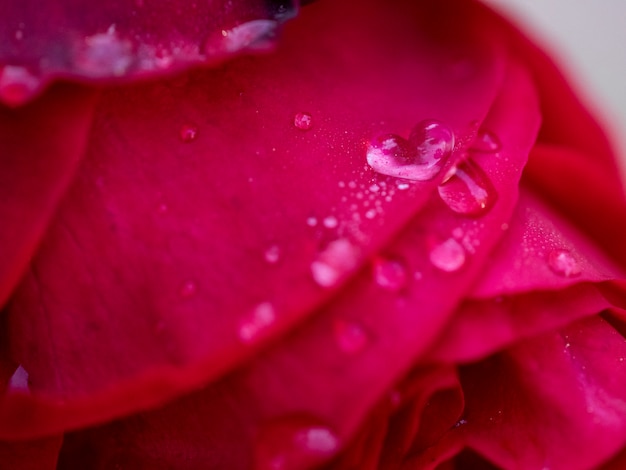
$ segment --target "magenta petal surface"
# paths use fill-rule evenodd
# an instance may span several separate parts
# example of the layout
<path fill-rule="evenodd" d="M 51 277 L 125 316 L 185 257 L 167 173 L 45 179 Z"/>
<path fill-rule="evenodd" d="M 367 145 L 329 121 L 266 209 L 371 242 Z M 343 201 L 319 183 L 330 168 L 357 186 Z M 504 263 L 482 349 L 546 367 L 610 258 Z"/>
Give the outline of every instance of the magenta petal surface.
<path fill-rule="evenodd" d="M 289 438 L 280 442 L 270 437 L 288 428 L 296 435 L 301 427 L 322 428 L 332 436 L 332 446 L 326 440 L 328 453 L 318 453 L 292 468 L 310 468 L 333 457 L 357 435 L 361 424 L 401 378 L 405 375 L 441 329 L 472 282 L 500 236 L 500 225 L 511 217 L 517 198 L 516 186 L 509 183 L 519 178 L 533 139 L 538 117 L 528 76 L 520 68 L 512 67 L 485 122 L 504 141 L 502 158 L 475 158 L 500 194 L 498 202 L 479 222 L 450 210 L 435 193 L 424 209 L 411 220 L 385 250 L 403 261 L 409 272 L 419 272 L 420 276 L 409 280 L 400 296 L 373 281 L 370 269 L 361 270 L 334 298 L 299 328 L 235 373 L 201 391 L 157 411 L 121 421 L 72 438 L 67 448 L 67 462 L 85 455 L 85 449 L 97 449 L 97 461 L 106 461 L 115 448 L 110 440 L 133 439 L 133 428 L 141 426 L 141 438 L 151 443 L 153 434 L 149 429 L 162 426 L 143 423 L 171 423 L 165 434 L 173 441 L 201 439 L 211 451 L 210 458 L 232 468 L 245 468 L 252 461 L 257 461 L 257 468 L 272 468 L 268 463 L 274 458 L 295 459 Z M 425 403 L 428 397 L 447 403 L 457 403 L 456 413 L 441 420 L 433 419 L 430 427 L 407 432 L 411 436 L 418 435 L 426 442 L 435 441 L 457 418 L 463 403 L 457 388 L 456 395 L 440 394 L 440 389 L 454 389 L 454 381 L 444 374 L 445 382 L 431 381 L 432 388 L 422 390 L 423 398 L 417 401 L 415 416 L 429 415 Z M 433 264 L 429 253 L 434 240 L 455 239 L 455 233 L 470 234 L 482 243 L 468 245 L 466 262 L 455 271 L 445 271 Z M 172 466 L 178 457 L 146 443 L 138 451 L 128 447 L 115 457 L 127 461 L 168 459 Z M 208 429 L 194 428 L 184 410 L 197 410 L 194 419 L 211 422 L 215 425 Z M 219 444 L 230 440 L 222 430 L 240 436 L 235 446 L 241 450 L 233 461 L 233 447 Z M 504 113 L 512 107 L 519 109 L 517 113 Z M 336 328 L 347 323 L 353 328 Z M 440 301 L 432 303 L 433 294 Z"/>
<path fill-rule="evenodd" d="M 501 466 L 525 468 L 586 469 L 609 457 L 624 445 L 626 438 L 626 403 L 623 399 L 623 391 L 626 384 L 626 342 L 621 334 L 599 316 L 577 322 L 559 331 L 523 343 L 478 365 L 469 367 L 461 374 L 467 402 L 465 417 L 468 429 L 467 444 Z M 579 451 L 571 453 L 573 447 Z"/>
<path fill-rule="evenodd" d="M 0 307 L 4 304 L 28 266 L 63 196 L 70 185 L 86 146 L 97 93 L 82 88 L 58 85 L 51 93 L 38 102 L 19 110 L 13 110 L 0 106 L 0 219 L 2 223 L 0 230 Z"/>
<path fill-rule="evenodd" d="M 503 78 L 503 58 L 479 26 L 449 18 L 449 37 L 427 24 L 433 5 L 410 5 L 391 10 L 372 0 L 354 12 L 348 2 L 313 4 L 308 15 L 285 28 L 285 44 L 272 56 L 240 58 L 221 68 L 192 73 L 171 81 L 106 91 L 97 110 L 85 160 L 28 274 L 15 293 L 6 316 L 11 358 L 30 373 L 32 396 L 8 399 L 1 406 L 0 434 L 34 434 L 80 425 L 153 405 L 205 383 L 252 354 L 310 314 L 343 284 L 436 194 L 437 179 L 397 186 L 398 180 L 376 174 L 366 166 L 366 143 L 380 132 L 408 133 L 417 122 L 434 118 L 453 129 L 459 143 L 439 181 L 471 140 L 476 125 L 487 113 Z M 531 146 L 537 118 L 526 103 L 518 118 L 524 135 L 511 134 L 515 148 Z M 449 74 L 460 53 L 470 61 L 469 75 Z M 514 178 L 527 154 L 515 152 L 515 162 L 498 174 Z M 312 127 L 305 131 L 294 125 L 294 116 L 302 111 L 312 115 Z M 513 78 L 522 82 L 520 98 L 507 95 L 512 104 L 533 98 L 523 78 Z M 27 421 L 13 422 L 30 404 L 43 407 Z M 506 219 L 511 202 L 493 208 L 490 217 Z M 453 219 L 433 228 L 448 237 Z M 341 19 L 349 14 L 355 20 L 346 25 Z M 508 126 L 501 137 L 508 140 Z"/>
<path fill-rule="evenodd" d="M 90 81 L 118 81 L 164 75 L 196 63 L 214 63 L 245 51 L 262 51 L 272 49 L 279 24 L 296 15 L 298 8 L 298 0 L 213 0 L 201 2 L 185 2 L 149 0 L 113 0 L 96 8 L 92 3 L 75 0 L 65 0 L 43 4 L 36 0 L 6 0 L 0 9 L 3 19 L 0 29 L 0 100 L 9 105 L 20 105 L 37 95 L 48 82 L 56 78 L 73 78 Z"/>

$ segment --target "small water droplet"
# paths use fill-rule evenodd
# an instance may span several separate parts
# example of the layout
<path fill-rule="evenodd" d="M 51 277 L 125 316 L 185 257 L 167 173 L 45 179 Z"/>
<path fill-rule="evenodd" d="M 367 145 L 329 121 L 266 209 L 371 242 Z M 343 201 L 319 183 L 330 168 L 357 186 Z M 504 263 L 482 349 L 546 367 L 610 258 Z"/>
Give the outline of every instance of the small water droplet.
<path fill-rule="evenodd" d="M 324 226 L 329 229 L 336 228 L 338 224 L 338 219 L 334 216 L 329 216 L 325 218 L 324 217 L 323 224 Z"/>
<path fill-rule="evenodd" d="M 243 23 L 229 30 L 223 30 L 207 39 L 205 46 L 205 53 L 209 56 L 217 56 L 231 54 L 245 49 L 250 50 L 270 50 L 274 44 L 275 35 L 278 24 L 275 20 L 258 19 Z"/>
<path fill-rule="evenodd" d="M 370 220 L 375 218 L 377 214 L 377 213 L 376 209 L 369 209 L 369 210 L 365 212 L 365 217 Z"/>
<path fill-rule="evenodd" d="M 27 371 L 22 367 L 24 366 L 19 365 L 10 378 L 8 384 L 8 389 L 12 391 L 20 391 L 25 392 L 29 391 L 29 375 Z"/>
<path fill-rule="evenodd" d="M 480 167 L 470 159 L 462 162 L 457 165 L 449 177 L 438 187 L 438 191 L 441 198 L 451 210 L 460 214 L 474 216 L 481 215 L 490 210 L 497 199 L 497 193 L 490 180 Z"/>
<path fill-rule="evenodd" d="M 195 295 L 197 291 L 197 285 L 194 281 L 188 280 L 183 283 L 179 290 L 179 295 L 184 298 L 189 298 Z"/>
<path fill-rule="evenodd" d="M 83 42 L 79 44 L 74 56 L 74 67 L 80 70 L 83 74 L 94 77 L 123 76 L 130 68 L 133 62 L 132 47 L 130 41 L 121 39 L 118 35 L 116 31 L 115 25 L 111 25 L 106 33 L 99 33 L 85 38 Z"/>
<path fill-rule="evenodd" d="M 498 152 L 501 148 L 501 143 L 497 135 L 489 130 L 482 129 L 478 131 L 478 132 L 474 141 L 471 146 L 471 149 L 479 152 L 490 153 Z"/>
<path fill-rule="evenodd" d="M 548 256 L 548 263 L 553 272 L 564 277 L 575 277 L 581 274 L 581 269 L 578 262 L 568 250 L 558 249 L 550 252 Z"/>
<path fill-rule="evenodd" d="M 308 217 L 306 220 L 306 222 L 309 227 L 313 227 L 317 226 L 318 220 L 317 222 L 317 218 L 313 217 Z"/>
<path fill-rule="evenodd" d="M 294 120 L 294 126 L 299 129 L 305 131 L 311 129 L 312 125 L 312 116 L 309 114 L 300 112 L 295 115 Z"/>
<path fill-rule="evenodd" d="M 290 417 L 266 424 L 257 435 L 255 446 L 256 468 L 260 470 L 292 470 L 316 467 L 330 458 L 339 450 L 339 439 L 332 430 L 315 419 L 306 417 Z"/>
<path fill-rule="evenodd" d="M 281 252 L 280 247 L 276 245 L 271 245 L 271 246 L 267 248 L 264 254 L 264 257 L 266 261 L 270 264 L 275 264 L 279 261 Z"/>
<path fill-rule="evenodd" d="M 323 287 L 333 287 L 337 285 L 341 279 L 356 267 L 357 263 L 357 249 L 346 239 L 338 239 L 329 243 L 325 250 L 319 253 L 316 259 L 312 262 L 310 267 L 313 278 L 316 283 Z"/>
<path fill-rule="evenodd" d="M 373 267 L 373 276 L 376 284 L 382 288 L 393 292 L 397 292 L 406 286 L 407 280 L 407 272 L 406 268 L 402 262 L 398 260 L 381 257 L 374 258 Z"/>
<path fill-rule="evenodd" d="M 408 140 L 394 134 L 380 136 L 372 140 L 367 150 L 367 161 L 371 168 L 379 173 L 387 175 L 411 180 L 422 181 L 430 180 L 438 174 L 445 164 L 454 146 L 454 136 L 451 130 L 440 122 L 430 120 L 419 123 L 412 131 Z"/>
<path fill-rule="evenodd" d="M 459 242 L 453 238 L 449 238 L 443 242 L 435 245 L 431 250 L 429 254 L 429 258 L 432 264 L 439 269 L 446 272 L 453 272 L 459 270 L 465 263 L 466 257 L 465 250 Z"/>
<path fill-rule="evenodd" d="M 14 66 L 6 65 L 0 72 L 0 99 L 9 106 L 18 106 L 23 104 L 33 98 L 41 89 L 41 80 L 31 73 L 26 68 L 19 66 Z"/>
<path fill-rule="evenodd" d="M 276 317 L 276 313 L 272 304 L 268 302 L 263 302 L 255 307 L 245 319 L 241 323 L 239 327 L 238 335 L 241 341 L 245 343 L 250 343 L 257 339 L 260 335 L 275 323 Z"/>
<path fill-rule="evenodd" d="M 198 129 L 197 127 L 189 124 L 184 124 L 179 131 L 179 137 L 182 142 L 187 143 L 194 141 L 197 137 Z"/>
<path fill-rule="evenodd" d="M 350 321 L 343 319 L 335 319 L 333 326 L 335 340 L 340 349 L 347 354 L 356 354 L 362 351 L 370 341 L 369 335 L 363 327 L 358 323 L 354 321 Z"/>

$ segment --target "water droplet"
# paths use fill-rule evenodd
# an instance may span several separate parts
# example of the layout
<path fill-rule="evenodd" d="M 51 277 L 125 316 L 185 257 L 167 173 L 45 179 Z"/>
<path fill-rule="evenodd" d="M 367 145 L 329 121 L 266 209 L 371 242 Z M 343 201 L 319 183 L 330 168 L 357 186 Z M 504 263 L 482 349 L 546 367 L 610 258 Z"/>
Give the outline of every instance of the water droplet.
<path fill-rule="evenodd" d="M 335 319 L 333 326 L 335 340 L 340 349 L 347 354 L 356 354 L 362 351 L 370 341 L 369 335 L 363 327 L 359 323 L 342 319 Z"/>
<path fill-rule="evenodd" d="M 419 161 L 421 165 L 425 167 L 424 172 L 424 179 L 431 179 L 439 173 L 454 148 L 454 135 L 451 129 L 444 124 L 433 120 L 427 120 L 420 123 L 414 127 L 409 137 L 409 142 L 416 147 Z"/>
<path fill-rule="evenodd" d="M 441 198 L 451 210 L 464 215 L 470 215 L 474 216 L 483 214 L 491 208 L 497 199 L 497 193 L 490 180 L 480 167 L 470 159 L 459 163 L 448 178 L 439 186 L 438 191 Z"/>
<path fill-rule="evenodd" d="M 317 258 L 312 262 L 310 267 L 313 278 L 316 283 L 323 287 L 333 287 L 337 285 L 341 279 L 356 267 L 357 263 L 357 249 L 346 239 L 338 239 L 329 243 L 325 250 L 318 254 Z"/>
<path fill-rule="evenodd" d="M 309 227 L 315 227 L 317 224 L 318 223 L 317 218 L 313 217 L 308 217 L 306 221 L 306 222 Z"/>
<path fill-rule="evenodd" d="M 333 456 L 339 450 L 339 440 L 333 431 L 313 418 L 303 417 L 291 417 L 269 423 L 264 426 L 257 435 L 255 444 L 256 469 L 261 470 L 292 470 L 316 467 Z"/>
<path fill-rule="evenodd" d="M 478 132 L 474 141 L 471 146 L 471 149 L 479 152 L 490 153 L 498 152 L 501 148 L 501 143 L 497 135 L 489 130 L 482 129 L 478 131 Z"/>
<path fill-rule="evenodd" d="M 438 174 L 446 162 L 454 146 L 454 136 L 451 130 L 443 124 L 436 121 L 423 121 L 414 128 L 408 140 L 394 134 L 389 134 L 377 137 L 371 141 L 367 151 L 367 163 L 377 172 L 385 175 L 419 181 L 430 180 Z"/>
<path fill-rule="evenodd" d="M 272 48 L 274 44 L 275 34 L 278 23 L 272 20 L 259 19 L 247 22 L 228 30 L 223 30 L 218 34 L 213 35 L 205 42 L 205 53 L 209 56 L 214 56 L 227 55 L 244 49 L 251 50 L 268 50 Z"/>
<path fill-rule="evenodd" d="M 195 295 L 197 291 L 197 285 L 194 281 L 188 280 L 183 283 L 179 290 L 179 295 L 184 298 L 189 298 Z"/>
<path fill-rule="evenodd" d="M 376 284 L 382 288 L 393 292 L 397 292 L 406 286 L 407 280 L 407 270 L 403 263 L 398 260 L 380 257 L 374 258 L 373 267 L 373 276 Z"/>
<path fill-rule="evenodd" d="M 9 106 L 18 106 L 23 104 L 33 98 L 41 89 L 41 84 L 40 80 L 25 68 L 20 66 L 12 66 L 6 65 L 0 72 L 0 99 Z"/>
<path fill-rule="evenodd" d="M 311 129 L 312 125 L 312 116 L 307 113 L 297 113 L 294 118 L 294 126 L 299 129 L 305 131 Z"/>
<path fill-rule="evenodd" d="M 325 218 L 324 217 L 323 224 L 324 226 L 329 229 L 336 228 L 338 224 L 338 219 L 334 216 L 329 216 Z"/>
<path fill-rule="evenodd" d="M 14 391 L 29 391 L 29 375 L 27 371 L 20 365 L 19 365 L 10 378 L 8 384 L 8 389 Z"/>
<path fill-rule="evenodd" d="M 377 213 L 376 209 L 368 209 L 370 210 L 366 211 L 365 216 L 367 219 L 373 219 L 376 217 Z"/>
<path fill-rule="evenodd" d="M 271 246 L 267 248 L 264 254 L 265 261 L 271 264 L 275 264 L 279 261 L 280 257 L 280 247 L 276 245 L 271 245 Z"/>
<path fill-rule="evenodd" d="M 78 46 L 74 58 L 74 67 L 80 70 L 83 74 L 94 77 L 123 76 L 129 69 L 133 62 L 132 45 L 129 41 L 119 38 L 114 24 L 105 33 L 101 33 L 86 37 L 82 43 Z"/>
<path fill-rule="evenodd" d="M 184 124 L 180 129 L 179 133 L 179 137 L 182 142 L 187 143 L 194 141 L 197 137 L 198 129 L 197 127 L 189 124 Z"/>
<path fill-rule="evenodd" d="M 581 274 L 581 269 L 578 262 L 568 250 L 558 249 L 550 252 L 548 256 L 548 263 L 553 272 L 564 277 L 575 277 Z"/>
<path fill-rule="evenodd" d="M 255 307 L 245 319 L 241 323 L 239 327 L 238 335 L 241 341 L 245 343 L 249 343 L 255 340 L 265 331 L 275 323 L 276 317 L 276 313 L 272 304 L 268 302 L 263 302 Z"/>
<path fill-rule="evenodd" d="M 436 245 L 432 248 L 429 254 L 429 258 L 432 264 L 439 269 L 446 272 L 453 272 L 459 270 L 464 265 L 466 258 L 465 252 L 461 244 L 453 238 L 449 238 L 443 242 Z"/>

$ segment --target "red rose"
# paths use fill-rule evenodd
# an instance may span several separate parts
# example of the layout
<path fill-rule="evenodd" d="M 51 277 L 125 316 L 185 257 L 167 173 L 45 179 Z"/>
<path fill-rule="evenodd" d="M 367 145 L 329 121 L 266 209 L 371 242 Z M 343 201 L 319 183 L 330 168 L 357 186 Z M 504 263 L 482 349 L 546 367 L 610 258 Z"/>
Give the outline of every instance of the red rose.
<path fill-rule="evenodd" d="M 550 60 L 504 21 L 476 2 L 463 0 L 408 2 L 324 0 L 304 8 L 297 19 L 286 24 L 274 48 L 275 23 L 292 16 L 287 2 L 219 2 L 151 5 L 147 0 L 95 9 L 69 4 L 30 10 L 21 3 L 9 6 L 0 51 L 1 142 L 0 319 L 0 467 L 49 469 L 149 469 L 462 468 L 593 469 L 617 456 L 626 443 L 626 340 L 624 283 L 626 206 L 612 152 L 600 128 L 582 107 Z M 70 77 L 74 82 L 45 87 L 53 79 Z M 211 66 L 185 69 L 201 60 Z"/>

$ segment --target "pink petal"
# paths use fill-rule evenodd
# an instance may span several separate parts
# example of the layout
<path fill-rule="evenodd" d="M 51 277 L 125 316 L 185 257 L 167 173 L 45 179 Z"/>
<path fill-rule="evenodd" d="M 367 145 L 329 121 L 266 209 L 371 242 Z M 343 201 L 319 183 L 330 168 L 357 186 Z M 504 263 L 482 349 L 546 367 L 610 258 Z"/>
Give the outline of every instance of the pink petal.
<path fill-rule="evenodd" d="M 7 0 L 3 8 L 3 21 L 0 27 L 0 100 L 11 106 L 21 105 L 34 97 L 53 79 L 69 77 L 86 81 L 119 82 L 166 75 L 198 63 L 214 63 L 245 51 L 264 51 L 272 49 L 279 24 L 295 15 L 298 8 L 298 1 L 232 0 L 213 0 L 205 2 L 156 2 L 148 0 L 112 0 L 107 2 L 106 8 L 94 8 L 92 4 L 73 0 L 65 0 L 43 4 L 35 0 Z"/>
<path fill-rule="evenodd" d="M 439 181 L 410 184 L 407 191 L 398 190 L 395 179 L 379 176 L 366 168 L 365 152 L 368 140 L 381 132 L 408 133 L 417 122 L 430 117 L 448 124 L 458 136 L 457 158 L 476 130 L 471 123 L 484 117 L 502 80 L 502 59 L 480 25 L 444 15 L 452 34 L 441 36 L 441 29 L 427 24 L 434 7 L 406 4 L 406 11 L 366 2 L 355 12 L 349 2 L 319 3 L 307 8 L 308 13 L 286 30 L 285 44 L 276 55 L 241 59 L 219 69 L 190 74 L 173 81 L 105 92 L 94 123 L 87 157 L 29 273 L 15 294 L 6 316 L 12 358 L 30 372 L 33 395 L 0 404 L 0 434 L 27 436 L 91 423 L 155 405 L 202 385 L 257 352 L 258 348 L 300 321 L 333 295 L 369 256 L 390 240 L 425 204 Z M 538 117 L 531 109 L 533 95 L 520 76 L 522 95 L 508 97 L 509 105 L 525 107 L 516 119 L 524 134 L 518 136 L 505 126 L 502 139 L 529 149 Z M 311 266 L 321 261 L 340 273 L 332 286 L 317 284 Z M 526 155 L 523 151 L 511 156 L 516 161 L 501 174 L 509 187 Z M 380 201 L 380 213 L 373 218 L 365 217 L 360 195 Z M 308 132 L 293 126 L 295 113 L 309 112 L 314 123 Z M 512 206 L 501 193 L 501 202 L 488 215 L 500 219 Z M 449 70 L 460 55 L 468 59 L 463 77 Z M 181 126 L 197 126 L 195 139 L 178 140 Z M 267 262 L 267 252 L 277 245 L 280 253 L 278 262 Z M 370 187 L 375 182 L 392 195 L 390 201 Z M 454 217 L 432 230 L 450 230 Z M 478 261 L 461 277 L 466 284 Z M 355 203 L 362 219 L 353 219 Z M 32 418 L 14 422 L 20 413 Z M 313 217 L 319 222 L 313 227 L 307 221 Z"/>
<path fill-rule="evenodd" d="M 25 271 L 61 199 L 69 185 L 85 148 L 96 98 L 95 93 L 77 87 L 57 86 L 51 93 L 38 102 L 21 110 L 11 110 L 0 106 L 0 218 L 3 224 L 0 230 L 0 305 L 3 305 Z"/>
<path fill-rule="evenodd" d="M 465 415 L 468 431 L 467 441 L 470 446 L 500 466 L 524 469 L 547 467 L 557 469 L 576 469 L 591 468 L 610 456 L 626 443 L 626 403 L 623 399 L 623 391 L 626 384 L 626 339 L 609 324 L 598 316 L 575 323 L 559 331 L 527 341 L 507 351 L 463 371 L 462 379 L 467 405 Z"/>
<path fill-rule="evenodd" d="M 115 458 L 130 462 L 163 460 L 174 466 L 178 454 L 148 443 L 155 441 L 153 432 L 165 432 L 168 439 L 179 443 L 191 439 L 190 450 L 202 442 L 205 449 L 197 462 L 206 462 L 208 458 L 231 468 L 245 468 L 256 458 L 259 469 L 272 462 L 268 454 L 297 468 L 308 468 L 331 458 L 357 434 L 360 425 L 391 388 L 411 367 L 446 322 L 457 303 L 468 289 L 500 236 L 500 226 L 512 213 L 517 197 L 512 181 L 519 177 L 528 149 L 533 141 L 537 117 L 527 76 L 518 68 L 512 68 L 485 123 L 503 139 L 502 157 L 475 157 L 491 180 L 499 195 L 498 202 L 477 221 L 452 211 L 435 194 L 427 206 L 386 249 L 402 260 L 410 271 L 420 270 L 422 278 L 412 278 L 399 295 L 372 282 L 370 270 L 363 270 L 329 303 L 307 322 L 241 370 L 218 383 L 153 413 L 147 413 L 76 435 L 68 441 L 66 465 L 92 452 L 95 461 L 111 462 L 115 439 L 140 439 L 142 444 L 123 449 Z M 451 236 L 456 229 L 471 233 L 480 243 L 472 247 L 463 266 L 454 272 L 446 272 L 432 265 L 428 250 L 433 234 Z M 305 426 L 323 428 L 333 436 L 333 449 L 327 453 L 310 455 L 310 449 L 298 449 L 303 460 L 295 460 L 292 440 L 285 437 L 286 428 L 298 435 Z M 337 339 L 336 321 L 348 321 L 362 331 L 367 341 L 361 348 L 344 348 L 345 342 Z M 442 433 L 459 416 L 434 421 L 432 428 L 417 433 L 429 441 Z M 236 458 L 226 433 L 231 433 L 238 435 Z M 210 427 L 193 426 L 194 419 L 213 423 Z M 415 415 L 421 410 L 418 403 Z M 193 409 L 193 418 L 187 415 Z"/>

